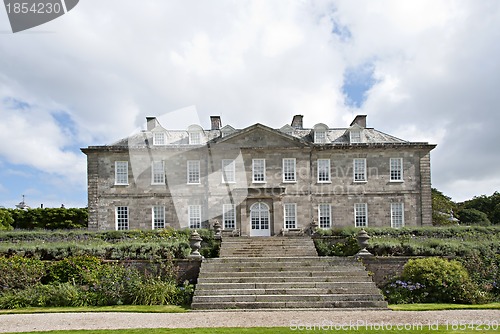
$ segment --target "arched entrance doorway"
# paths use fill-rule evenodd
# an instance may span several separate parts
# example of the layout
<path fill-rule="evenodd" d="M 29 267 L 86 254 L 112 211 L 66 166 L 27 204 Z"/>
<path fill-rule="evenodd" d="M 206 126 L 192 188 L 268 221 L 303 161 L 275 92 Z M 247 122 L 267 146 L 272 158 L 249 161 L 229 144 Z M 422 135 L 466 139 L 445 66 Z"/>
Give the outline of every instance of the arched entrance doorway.
<path fill-rule="evenodd" d="M 250 236 L 270 236 L 270 211 L 268 206 L 265 203 L 259 202 L 253 204 L 250 208 L 250 226 L 251 224 Z"/>

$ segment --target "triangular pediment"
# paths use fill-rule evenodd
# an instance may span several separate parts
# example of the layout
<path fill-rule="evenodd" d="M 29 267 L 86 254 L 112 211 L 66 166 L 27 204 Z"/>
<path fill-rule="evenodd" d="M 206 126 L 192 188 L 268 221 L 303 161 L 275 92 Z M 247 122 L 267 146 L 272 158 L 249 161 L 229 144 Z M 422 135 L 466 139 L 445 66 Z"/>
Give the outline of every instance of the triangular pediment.
<path fill-rule="evenodd" d="M 282 132 L 257 123 L 247 128 L 240 130 L 225 137 L 217 141 L 217 144 L 237 147 L 242 148 L 255 148 L 278 147 L 300 147 L 308 145 L 304 141 Z"/>

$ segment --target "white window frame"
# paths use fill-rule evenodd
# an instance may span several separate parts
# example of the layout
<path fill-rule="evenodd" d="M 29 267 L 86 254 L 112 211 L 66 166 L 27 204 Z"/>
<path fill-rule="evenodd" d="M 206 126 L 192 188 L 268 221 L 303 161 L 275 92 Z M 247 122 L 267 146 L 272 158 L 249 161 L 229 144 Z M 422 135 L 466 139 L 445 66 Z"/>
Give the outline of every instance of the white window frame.
<path fill-rule="evenodd" d="M 152 229 L 162 229 L 166 227 L 165 210 L 165 206 L 153 206 L 152 209 Z"/>
<path fill-rule="evenodd" d="M 252 159 L 252 182 L 255 183 L 266 183 L 266 160 L 264 159 Z"/>
<path fill-rule="evenodd" d="M 200 229 L 201 227 L 201 205 L 189 205 L 188 208 L 188 225 L 190 229 Z"/>
<path fill-rule="evenodd" d="M 202 133 L 199 131 L 192 131 L 194 132 L 189 132 L 189 144 L 192 145 L 201 145 L 202 143 Z"/>
<path fill-rule="evenodd" d="M 223 229 L 228 230 L 232 230 L 236 229 L 236 206 L 233 204 L 223 204 Z"/>
<path fill-rule="evenodd" d="M 284 213 L 284 225 L 285 229 L 296 229 L 297 227 L 297 204 L 295 203 L 286 203 L 283 205 Z"/>
<path fill-rule="evenodd" d="M 116 230 L 129 230 L 130 226 L 130 222 L 129 207 L 127 206 L 118 206 L 116 207 L 115 208 L 115 226 Z"/>
<path fill-rule="evenodd" d="M 356 203 L 354 206 L 354 219 L 355 227 L 368 227 L 368 208 L 367 203 Z"/>
<path fill-rule="evenodd" d="M 166 137 L 164 132 L 154 132 L 153 135 L 153 145 L 155 146 L 159 146 L 166 145 Z"/>
<path fill-rule="evenodd" d="M 231 159 L 223 159 L 222 162 L 222 169 L 221 167 L 222 175 L 222 183 L 234 183 L 236 182 L 235 169 L 235 160 Z"/>
<path fill-rule="evenodd" d="M 151 167 L 151 184 L 154 185 L 164 185 L 165 183 L 165 172 L 164 161 L 153 161 Z"/>
<path fill-rule="evenodd" d="M 403 158 L 390 158 L 390 182 L 403 182 Z"/>
<path fill-rule="evenodd" d="M 188 160 L 187 163 L 187 184 L 200 184 L 201 182 L 201 176 L 200 178 L 201 171 L 200 164 L 200 160 Z"/>
<path fill-rule="evenodd" d="M 283 158 L 282 161 L 282 174 L 283 182 L 286 183 L 294 183 L 297 181 L 296 176 L 296 158 Z"/>
<path fill-rule="evenodd" d="M 314 143 L 322 144 L 326 143 L 326 131 L 322 130 L 316 130 L 318 131 L 314 131 Z"/>
<path fill-rule="evenodd" d="M 128 161 L 115 161 L 115 185 L 129 185 L 128 176 Z"/>
<path fill-rule="evenodd" d="M 331 163 L 330 159 L 317 159 L 317 182 L 320 183 L 331 183 Z M 326 176 L 328 177 L 320 177 L 325 173 L 321 173 L 322 170 L 325 170 L 327 175 Z M 324 163 L 327 166 L 320 166 Z"/>
<path fill-rule="evenodd" d="M 352 130 L 349 132 L 350 136 L 350 143 L 360 143 L 362 142 L 361 135 L 361 131 L 359 130 Z"/>
<path fill-rule="evenodd" d="M 400 202 L 394 202 L 392 203 L 391 204 L 391 227 L 394 228 L 402 228 L 405 226 L 404 221 L 404 203 Z"/>
<path fill-rule="evenodd" d="M 357 159 L 353 159 L 353 181 L 356 182 L 367 182 L 367 173 L 366 158 L 355 158 Z"/>
<path fill-rule="evenodd" d="M 328 229 L 332 227 L 332 208 L 331 204 L 327 203 L 320 203 L 318 206 L 318 227 L 322 229 Z"/>

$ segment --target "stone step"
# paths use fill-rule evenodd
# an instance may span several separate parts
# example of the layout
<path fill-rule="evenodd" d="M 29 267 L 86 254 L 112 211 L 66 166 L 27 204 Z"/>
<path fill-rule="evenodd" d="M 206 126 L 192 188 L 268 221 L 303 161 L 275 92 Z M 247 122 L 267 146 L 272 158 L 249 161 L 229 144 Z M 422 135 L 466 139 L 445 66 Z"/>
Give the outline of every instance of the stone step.
<path fill-rule="evenodd" d="M 225 284 L 234 283 L 293 283 L 312 282 L 310 281 L 319 282 L 370 282 L 371 278 L 367 276 L 363 276 L 338 276 L 316 277 L 213 277 L 209 278 L 202 276 L 198 278 L 198 284 L 213 283 Z"/>
<path fill-rule="evenodd" d="M 197 296 L 233 295 L 312 295 L 319 294 L 317 295 L 338 294 L 380 294 L 380 291 L 371 285 L 364 284 L 362 285 L 346 288 L 342 284 L 336 287 L 324 288 L 288 288 L 284 287 L 280 289 L 226 289 L 222 284 L 219 289 L 199 289 L 197 292 Z"/>
<path fill-rule="evenodd" d="M 319 309 L 323 308 L 332 309 L 350 309 L 354 308 L 369 309 L 387 309 L 387 302 L 383 301 L 336 301 L 318 302 L 296 301 L 290 301 L 286 302 L 243 302 L 211 303 L 213 302 L 205 303 L 192 303 L 191 307 L 196 310 L 199 309 L 213 310 L 222 309 L 295 309 L 306 309 L 315 308 Z"/>
<path fill-rule="evenodd" d="M 323 302 L 346 301 L 383 301 L 383 296 L 379 295 L 365 294 L 316 294 L 312 295 L 229 295 L 207 296 L 194 296 L 193 303 L 210 303 L 254 302 L 297 302 L 301 301 L 306 302 Z"/>
<path fill-rule="evenodd" d="M 196 290 L 207 290 L 230 289 L 273 289 L 277 290 L 292 289 L 330 289 L 346 287 L 355 288 L 366 286 L 367 284 L 374 287 L 373 282 L 366 280 L 355 281 L 351 280 L 344 281 L 316 282 L 273 282 L 275 283 L 265 282 L 239 283 L 211 283 L 197 284 Z"/>
<path fill-rule="evenodd" d="M 347 265 L 337 266 L 321 265 L 301 266 L 300 264 L 286 263 L 249 263 L 244 265 L 240 264 L 233 264 L 225 263 L 223 264 L 202 264 L 201 271 L 211 271 L 234 272 L 245 272 L 268 271 L 273 271 L 277 272 L 284 271 L 324 271 L 328 272 L 343 271 L 361 271 L 366 273 L 365 269 L 357 265 Z"/>
<path fill-rule="evenodd" d="M 269 277 L 308 277 L 309 279 L 313 278 L 342 276 L 343 277 L 366 276 L 365 272 L 360 270 L 358 271 L 348 271 L 350 270 L 342 271 L 335 270 L 327 271 L 303 271 L 298 270 L 294 271 L 246 271 L 234 272 L 202 271 L 204 278 L 216 278 L 220 277 L 231 278 L 254 277 L 266 278 Z M 245 270 L 244 267 L 240 269 Z"/>
<path fill-rule="evenodd" d="M 305 264 L 316 263 L 326 263 L 332 265 L 337 265 L 343 263 L 350 263 L 361 264 L 361 263 L 352 258 L 346 257 L 328 257 L 308 256 L 303 257 L 275 257 L 255 258 L 241 257 L 219 258 L 208 258 L 203 260 L 203 263 L 237 263 L 260 262 L 285 262 Z"/>

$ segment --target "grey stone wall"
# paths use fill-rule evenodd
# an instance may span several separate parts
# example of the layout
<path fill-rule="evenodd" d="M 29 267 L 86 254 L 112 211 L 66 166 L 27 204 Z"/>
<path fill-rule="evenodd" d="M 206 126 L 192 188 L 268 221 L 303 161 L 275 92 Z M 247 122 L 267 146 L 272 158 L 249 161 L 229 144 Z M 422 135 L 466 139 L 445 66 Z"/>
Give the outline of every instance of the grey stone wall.
<path fill-rule="evenodd" d="M 283 227 L 283 203 L 297 203 L 297 227 L 306 229 L 313 220 L 318 221 L 318 204 L 329 202 L 332 206 L 332 227 L 354 226 L 354 203 L 368 203 L 368 226 L 390 226 L 390 202 L 404 202 L 405 226 L 431 225 L 430 160 L 428 145 L 328 145 L 320 146 L 308 145 L 261 130 L 236 136 L 232 142 L 193 147 L 186 145 L 139 148 L 124 148 L 102 147 L 85 149 L 88 159 L 89 229 L 115 229 L 115 207 L 120 206 L 129 206 L 130 229 L 152 229 L 152 205 L 162 205 L 166 206 L 166 221 L 168 226 L 183 228 L 188 226 L 188 205 L 198 204 L 202 206 L 202 218 L 205 227 L 211 219 L 222 221 L 222 204 L 237 204 L 237 225 L 243 235 L 249 234 L 250 205 L 261 200 L 270 207 L 272 234 L 278 234 Z M 151 185 L 151 163 L 154 159 L 165 161 L 166 185 Z M 296 158 L 297 181 L 292 183 L 283 182 L 282 169 L 283 158 Z M 236 159 L 236 182 L 224 184 L 221 173 L 222 159 Z M 252 183 L 252 159 L 266 159 L 266 183 Z M 317 159 L 331 159 L 331 183 L 317 183 Z M 115 161 L 129 161 L 129 185 L 115 185 Z M 353 162 L 354 158 L 367 158 L 367 182 L 353 182 Z M 201 184 L 187 184 L 187 160 L 200 160 Z M 403 182 L 391 182 L 389 170 L 390 158 L 403 158 Z"/>

